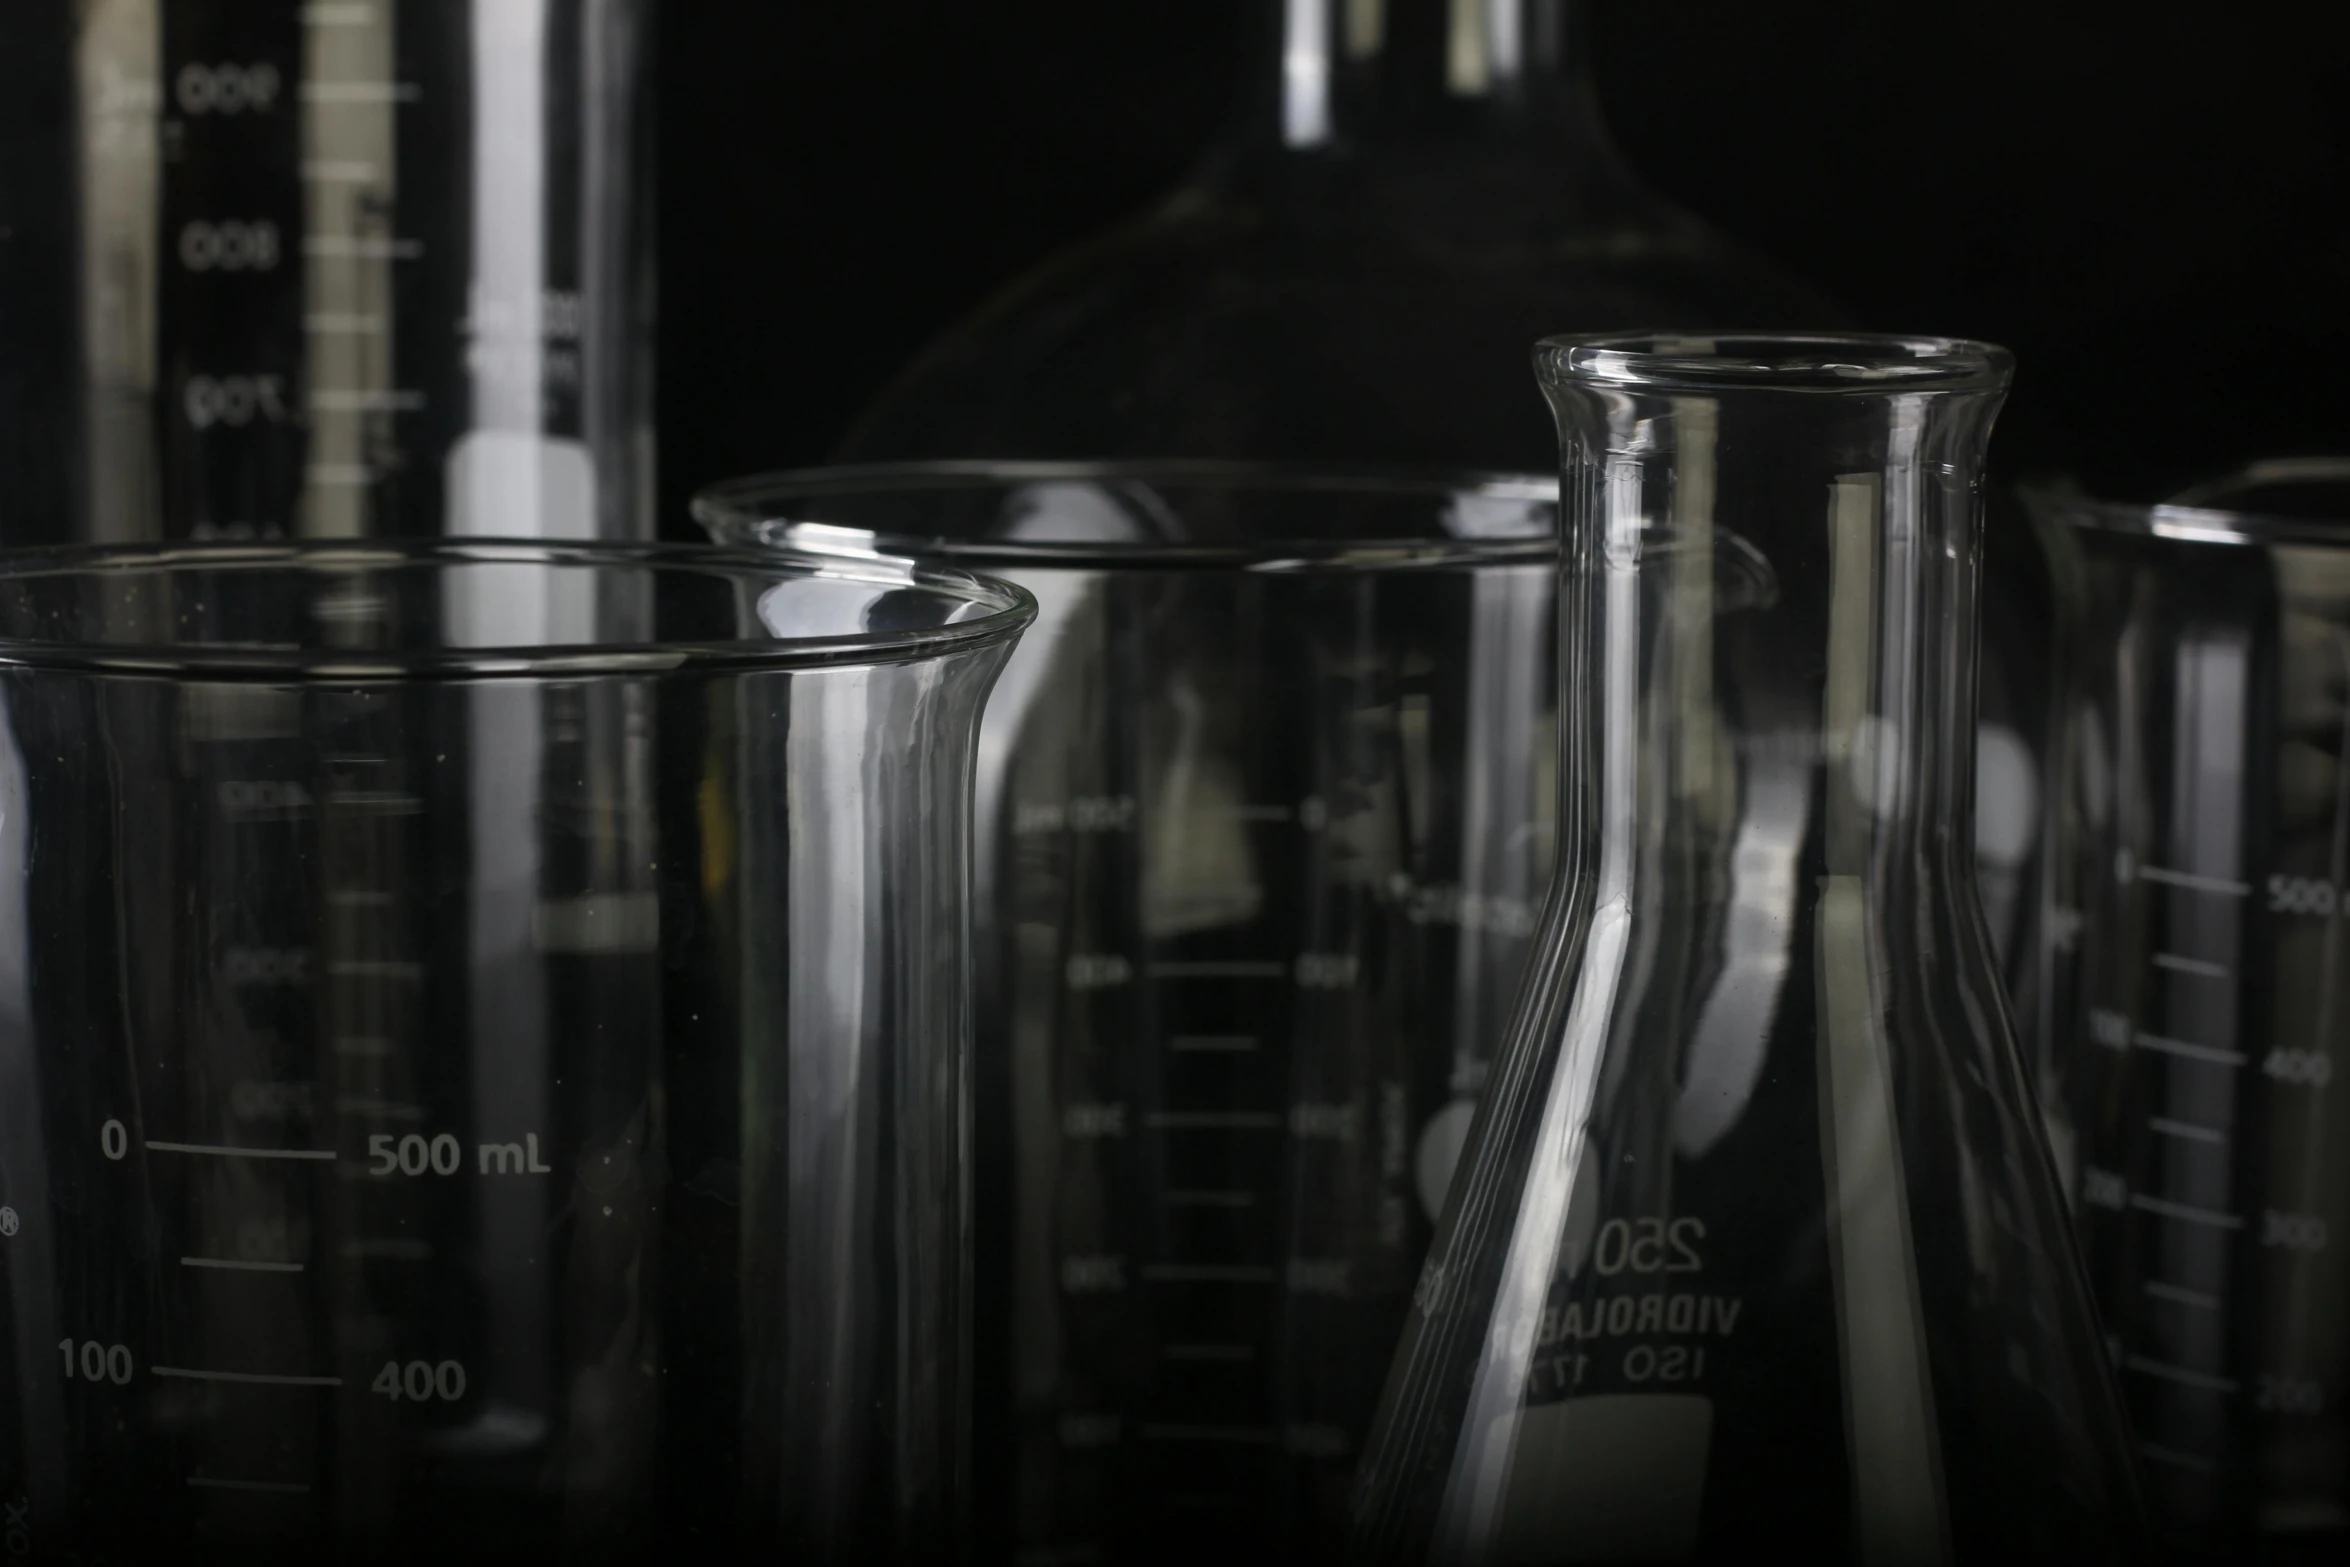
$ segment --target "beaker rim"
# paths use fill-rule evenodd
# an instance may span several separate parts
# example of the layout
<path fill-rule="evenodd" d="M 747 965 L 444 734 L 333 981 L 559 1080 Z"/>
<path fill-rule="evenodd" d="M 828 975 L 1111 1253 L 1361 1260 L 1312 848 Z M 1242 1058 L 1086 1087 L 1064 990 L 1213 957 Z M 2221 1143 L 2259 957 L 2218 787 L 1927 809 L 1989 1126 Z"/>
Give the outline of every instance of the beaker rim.
<path fill-rule="evenodd" d="M 1217 459 L 1075 460 L 956 459 L 821 466 L 765 472 L 721 481 L 701 489 L 692 502 L 693 514 L 721 545 L 938 557 L 976 568 L 1144 569 L 1282 571 L 1382 571 L 1549 562 L 1557 558 L 1557 477 L 1495 470 Z M 1262 498 L 1311 495 L 1450 502 L 1457 532 L 1431 524 L 1411 530 L 1348 531 L 1319 535 L 1269 533 L 1240 539 L 1105 539 L 973 537 L 911 528 L 838 526 L 799 508 L 843 499 L 1005 492 L 1052 484 L 1225 492 Z"/>
<path fill-rule="evenodd" d="M 2013 376 L 2013 355 L 2002 346 L 1977 340 L 1931 335 L 1825 332 L 1649 330 L 1545 337 L 1534 349 L 1535 373 L 1547 388 L 1590 387 L 1674 392 L 1776 391 L 1811 395 L 1884 396 L 2003 388 Z"/>
<path fill-rule="evenodd" d="M 2259 546 L 2306 545 L 2338 549 L 2350 545 L 2350 516 L 2338 521 L 2174 501 L 2148 503 L 2100 499 L 2056 481 L 2044 480 L 2019 485 L 2019 493 L 2027 506 L 2070 525 L 2102 532 L 2186 543 Z"/>
<path fill-rule="evenodd" d="M 1036 616 L 1036 600 L 1019 585 L 947 566 L 878 554 L 860 557 L 797 550 L 729 549 L 708 544 L 445 537 L 61 546 L 20 550 L 0 560 L 0 607 L 15 585 L 77 577 L 97 582 L 194 573 L 320 575 L 520 566 L 641 575 L 728 578 L 761 592 L 790 583 L 830 583 L 882 592 L 927 592 L 945 602 L 938 622 L 876 630 L 776 630 L 764 597 L 753 612 L 765 636 L 526 641 L 356 647 L 293 645 L 276 641 L 178 640 L 130 631 L 116 641 L 76 631 L 49 638 L 0 627 L 0 667 L 170 679 L 259 679 L 292 684 L 689 674 L 722 670 L 745 673 L 926 661 L 974 651 L 1015 638 Z M 772 609 L 778 617 L 799 613 L 797 602 Z"/>

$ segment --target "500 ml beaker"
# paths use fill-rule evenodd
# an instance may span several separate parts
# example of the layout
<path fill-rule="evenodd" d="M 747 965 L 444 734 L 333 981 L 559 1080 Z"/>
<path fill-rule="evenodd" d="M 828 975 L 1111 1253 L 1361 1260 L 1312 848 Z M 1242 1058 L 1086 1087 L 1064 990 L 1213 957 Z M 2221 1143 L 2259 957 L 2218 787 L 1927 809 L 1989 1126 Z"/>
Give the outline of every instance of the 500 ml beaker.
<path fill-rule="evenodd" d="M 1151 1560 L 1308 1551 L 1337 1541 L 1354 1462 L 1476 1087 L 1523 965 L 1548 862 L 1556 540 L 1554 481 L 1169 465 L 945 465 L 803 473 L 735 484 L 704 497 L 701 513 L 723 540 L 928 552 L 1020 582 L 1044 605 L 989 710 L 980 760 L 981 1426 L 1015 1438 L 981 1447 L 983 1507 L 1003 1503 L 994 1533 L 1037 1559 Z"/>
<path fill-rule="evenodd" d="M 2350 1122 L 2345 1121 L 2343 972 L 2350 878 L 2350 461 L 2271 462 L 2158 507 L 2048 493 L 2035 498 L 2066 610 L 2057 864 L 2050 894 L 2051 974 L 2064 983 L 2042 1022 L 2083 1239 L 2163 1524 L 2177 1546 L 2234 1557 L 2257 1548 L 2263 1561 L 2339 1561 L 2350 1542 L 2350 1277 Z"/>
<path fill-rule="evenodd" d="M 2134 1473 L 2102 1348 L 1972 892 L 1973 683 L 1979 459 L 2010 365 L 1996 347 L 1939 339 L 1638 336 L 1546 341 L 1535 358 L 1560 426 L 1564 467 L 1560 871 L 1520 1007 L 1491 1073 L 1358 1482 L 1359 1544 L 1367 1560 L 1462 1562 L 1777 1559 L 1877 1563 L 2133 1561 Z"/>
<path fill-rule="evenodd" d="M 968 1434 L 968 792 L 979 707 L 1031 605 L 1015 588 L 907 565 L 654 547 L 484 544 L 206 547 L 19 555 L 0 574 L 0 1265 L 10 1367 L 0 1391 L 0 1497 L 36 1556 L 229 1554 L 239 1560 L 620 1558 L 801 1548 L 824 1560 L 944 1556 L 959 1538 Z"/>

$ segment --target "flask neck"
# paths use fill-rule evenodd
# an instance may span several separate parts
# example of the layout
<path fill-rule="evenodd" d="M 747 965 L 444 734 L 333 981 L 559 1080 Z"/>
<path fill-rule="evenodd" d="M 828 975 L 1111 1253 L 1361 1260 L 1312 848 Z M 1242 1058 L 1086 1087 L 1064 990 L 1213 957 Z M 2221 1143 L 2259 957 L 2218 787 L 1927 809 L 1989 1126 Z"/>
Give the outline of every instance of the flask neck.
<path fill-rule="evenodd" d="M 1591 0 L 1257 0 L 1243 126 L 1223 150 L 1213 173 L 1243 183 L 1324 167 L 1473 161 L 1487 167 L 1517 163 L 1555 176 L 1562 173 L 1627 184 L 1599 113 L 1590 64 Z"/>
<path fill-rule="evenodd" d="M 1882 392 L 1807 386 L 1609 385 L 1564 369 L 1548 344 L 1538 357 L 1562 433 L 1565 538 L 1562 857 L 1596 880 L 1599 897 L 1655 904 L 1677 854 L 1784 893 L 1845 878 L 1876 886 L 1922 874 L 1921 894 L 1957 895 L 1971 885 L 1980 476 L 1984 444 L 2004 386 L 2004 356 L 1972 380 L 1957 372 L 1943 386 Z M 1862 361 L 1870 339 L 1839 344 L 1845 357 Z M 1690 897 L 1717 898 L 1721 889 L 1691 883 Z M 1828 364 L 1821 375 L 1869 367 Z"/>

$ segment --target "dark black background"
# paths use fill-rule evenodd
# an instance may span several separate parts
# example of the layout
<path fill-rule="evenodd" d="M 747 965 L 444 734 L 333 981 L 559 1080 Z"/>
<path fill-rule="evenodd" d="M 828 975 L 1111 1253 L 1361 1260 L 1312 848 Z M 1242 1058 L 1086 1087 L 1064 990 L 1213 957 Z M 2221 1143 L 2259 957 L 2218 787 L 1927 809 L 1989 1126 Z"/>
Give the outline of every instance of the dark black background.
<path fill-rule="evenodd" d="M 2066 466 L 2108 489 L 2145 492 L 2256 455 L 2350 447 L 2350 241 L 2350 7 L 2251 0 L 1597 0 L 1597 72 L 1613 131 L 1642 179 L 1845 302 L 1865 326 L 1986 336 L 2014 347 L 2023 367 L 1999 443 L 2003 468 Z M 692 488 L 729 472 L 822 460 L 857 411 L 924 342 L 1036 261 L 1163 193 L 1222 128 L 1236 84 L 1240 8 L 1276 0 L 672 0 L 661 8 L 661 426 L 665 528 L 676 531 Z"/>

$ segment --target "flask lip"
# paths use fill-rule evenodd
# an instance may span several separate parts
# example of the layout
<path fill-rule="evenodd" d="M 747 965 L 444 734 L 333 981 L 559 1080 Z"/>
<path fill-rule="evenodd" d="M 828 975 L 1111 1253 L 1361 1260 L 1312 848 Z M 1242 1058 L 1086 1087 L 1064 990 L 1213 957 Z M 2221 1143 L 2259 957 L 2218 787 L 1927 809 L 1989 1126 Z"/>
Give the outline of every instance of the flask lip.
<path fill-rule="evenodd" d="M 1196 459 L 1131 461 L 944 460 L 813 467 L 747 476 L 706 487 L 693 499 L 693 515 L 720 545 L 941 558 L 973 569 L 1238 570 L 1257 572 L 1349 572 L 1544 564 L 1557 559 L 1556 475 L 1428 468 Z M 1017 537 L 925 527 L 918 502 L 1014 496 L 1052 486 L 1089 487 L 1136 514 L 1166 521 L 1161 537 Z M 1185 537 L 1173 498 L 1202 494 L 1261 506 L 1295 498 L 1302 508 L 1329 502 L 1395 503 L 1371 520 L 1349 512 L 1342 526 L 1316 531 L 1251 530 L 1239 536 Z M 841 518 L 863 516 L 858 503 L 906 507 L 908 517 L 879 526 L 843 525 Z M 1383 526 L 1420 501 L 1410 527 Z"/>
<path fill-rule="evenodd" d="M 2013 356 L 2001 346 L 1974 340 L 1934 336 L 1827 332 L 1650 330 L 1590 335 L 1570 334 L 1543 339 L 1533 351 L 1536 374 L 1546 388 L 1682 392 L 1775 391 L 1806 394 L 1875 396 L 2004 389 L 2013 375 Z"/>
<path fill-rule="evenodd" d="M 0 563 L 0 617 L 0 660 L 0 667 L 168 679 L 257 680 L 288 684 L 773 672 L 922 661 L 972 652 L 1016 638 L 1036 617 L 1036 599 L 1018 585 L 944 566 L 876 554 L 851 559 L 825 552 L 729 549 L 700 544 L 433 538 L 48 547 L 17 551 Z M 205 637 L 197 602 L 171 606 L 186 636 L 155 635 L 157 597 L 175 579 L 224 587 L 238 580 L 257 588 L 272 579 L 347 579 L 356 593 L 394 573 L 442 576 L 497 567 L 562 571 L 584 588 L 603 576 L 651 584 L 660 578 L 699 577 L 756 598 L 755 618 L 766 630 L 727 638 L 517 642 L 447 637 L 377 648 Z M 821 594 L 837 586 L 847 609 L 864 594 L 914 593 L 936 600 L 937 622 L 878 630 L 843 630 L 836 614 L 799 625 L 800 601 L 766 596 L 804 583 Z M 67 586 L 76 578 L 94 592 L 119 588 L 128 621 L 122 633 L 89 634 L 83 615 L 58 624 L 54 635 L 21 626 L 41 588 Z"/>

